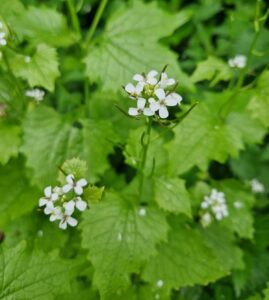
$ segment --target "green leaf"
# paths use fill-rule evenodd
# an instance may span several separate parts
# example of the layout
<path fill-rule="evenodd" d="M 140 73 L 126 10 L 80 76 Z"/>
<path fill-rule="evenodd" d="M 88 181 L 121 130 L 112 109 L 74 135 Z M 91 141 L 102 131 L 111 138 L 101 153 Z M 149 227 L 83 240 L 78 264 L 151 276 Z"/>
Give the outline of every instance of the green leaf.
<path fill-rule="evenodd" d="M 128 201 L 131 199 L 122 199 L 116 194 L 106 194 L 105 201 L 92 206 L 91 209 L 83 214 L 83 220 L 81 224 L 82 234 L 82 245 L 89 250 L 89 257 L 95 269 L 94 281 L 101 293 L 102 299 L 112 299 L 113 294 L 119 291 L 126 289 L 130 283 L 129 274 L 133 272 L 138 272 L 143 263 L 152 255 L 156 253 L 155 246 L 158 243 L 166 239 L 166 233 L 168 229 L 165 218 L 160 212 L 153 208 L 146 208 L 146 215 L 139 215 L 140 208 L 135 206 Z"/>
<path fill-rule="evenodd" d="M 31 252 L 26 248 L 26 244 L 23 242 L 13 248 L 0 247 L 0 299 L 10 300 L 14 299 L 19 300 L 31 299 L 48 300 L 53 300 L 55 296 L 64 291 L 69 290 L 69 281 L 75 266 L 73 262 L 64 260 L 58 257 L 57 253 L 51 254 L 46 254 L 36 251 Z"/>
<path fill-rule="evenodd" d="M 179 79 L 182 85 L 190 89 L 194 88 L 186 75 L 180 69 L 177 62 L 177 56 L 165 46 L 158 43 L 159 39 L 172 34 L 174 30 L 188 21 L 190 17 L 189 12 L 183 11 L 177 14 L 171 15 L 158 8 L 156 3 L 144 4 L 139 1 L 135 1 L 132 6 L 119 12 L 115 12 L 107 22 L 106 29 L 98 43 L 90 47 L 88 54 L 84 60 L 86 67 L 86 74 L 90 80 L 96 82 L 102 80 L 103 88 L 107 90 L 119 90 L 121 86 L 130 81 L 134 74 L 145 71 L 146 72 L 152 69 L 162 70 L 165 64 L 169 64 L 169 74 Z"/>
<path fill-rule="evenodd" d="M 268 281 L 266 289 L 263 290 L 264 298 L 264 300 L 269 300 L 269 283 Z"/>
<path fill-rule="evenodd" d="M 54 10 L 49 8 L 43 7 L 36 7 L 30 6 L 20 17 L 17 22 L 17 26 L 14 28 L 18 34 L 23 36 L 32 42 L 37 44 L 46 41 L 47 44 L 58 47 L 59 46 L 65 47 L 68 46 L 74 42 L 76 38 L 74 34 L 70 30 L 67 25 L 65 16 Z"/>
<path fill-rule="evenodd" d="M 26 155 L 27 159 L 26 165 L 34 171 L 32 181 L 42 188 L 46 185 L 52 184 L 56 179 L 58 172 L 58 168 L 62 165 L 65 160 L 76 157 L 86 161 L 88 169 L 87 172 L 87 177 L 92 181 L 105 171 L 109 165 L 107 159 L 108 154 L 113 151 L 113 144 L 105 138 L 109 136 L 112 140 L 116 140 L 111 124 L 106 121 L 80 120 L 78 121 L 82 128 L 73 125 L 66 121 L 56 112 L 51 108 L 41 106 L 30 112 L 29 112 L 24 123 L 24 142 L 22 148 L 22 152 Z"/>
<path fill-rule="evenodd" d="M 257 84 L 255 91 L 255 95 L 252 98 L 248 106 L 248 108 L 251 112 L 253 117 L 256 119 L 260 120 L 264 125 L 268 127 L 269 125 L 269 88 L 268 84 L 269 78 L 269 71 L 267 70 L 262 73 L 258 79 Z"/>
<path fill-rule="evenodd" d="M 173 175 L 181 174 L 189 170 L 194 166 L 198 166 L 201 170 L 206 170 L 207 167 L 210 160 L 215 160 L 222 163 L 231 155 L 233 157 L 238 157 L 239 150 L 243 149 L 242 134 L 237 128 L 228 124 L 221 119 L 218 113 L 219 107 L 218 108 L 219 103 L 214 104 L 200 103 L 189 115 L 185 120 L 176 127 L 174 131 L 176 137 L 166 146 L 169 154 L 169 161 L 170 173 Z"/>
<path fill-rule="evenodd" d="M 19 148 L 21 141 L 20 135 L 21 131 L 20 127 L 16 125 L 9 124 L 5 122 L 0 122 L 0 163 L 4 165 L 8 162 L 11 157 L 16 157 L 18 154 Z"/>
<path fill-rule="evenodd" d="M 0 169 L 0 193 L 1 197 L 0 208 L 0 225 L 3 225 L 7 223 L 7 221 L 12 220 L 32 210 L 36 205 L 38 201 L 38 198 L 40 195 L 39 191 L 35 188 L 31 187 L 25 175 L 25 170 L 24 165 L 21 159 L 11 161 L 5 166 Z"/>
<path fill-rule="evenodd" d="M 157 282 L 161 279 L 163 282 L 163 288 L 169 289 L 173 288 L 177 288 L 199 284 L 205 285 L 227 275 L 227 271 L 220 263 L 218 258 L 206 244 L 204 239 L 198 231 L 181 224 L 174 224 L 173 229 L 170 233 L 168 243 L 158 247 L 158 254 L 149 261 L 146 266 L 143 273 L 143 279 L 151 283 L 155 288 Z"/>
<path fill-rule="evenodd" d="M 31 87 L 38 86 L 44 87 L 50 91 L 54 91 L 54 87 L 56 78 L 60 76 L 59 68 L 59 64 L 56 50 L 53 48 L 44 44 L 39 44 L 34 55 L 29 63 L 26 63 L 25 56 L 18 55 L 13 58 L 11 62 L 11 67 L 16 76 L 20 77 L 28 81 L 28 82 Z"/>
<path fill-rule="evenodd" d="M 243 253 L 241 249 L 237 245 L 236 247 L 236 242 L 233 233 L 229 229 L 223 228 L 220 224 L 215 224 L 205 229 L 201 229 L 200 232 L 204 238 L 207 245 L 211 248 L 214 253 L 219 259 L 219 263 L 225 268 L 229 271 L 236 269 L 244 269 Z"/>
<path fill-rule="evenodd" d="M 231 79 L 232 75 L 233 75 L 227 63 L 224 62 L 218 58 L 211 56 L 210 56 L 204 61 L 202 61 L 197 64 L 197 67 L 192 75 L 191 79 L 193 83 L 199 82 L 204 80 L 208 80 L 211 81 L 211 86 L 217 85 L 216 84 L 220 81 L 226 81 L 230 79 Z"/>
<path fill-rule="evenodd" d="M 190 217 L 191 217 L 191 212 L 190 197 L 186 189 L 184 180 L 177 178 L 171 178 L 167 179 L 161 178 L 155 178 L 154 182 L 155 186 L 155 199 L 159 206 L 161 208 L 169 212 L 176 213 L 183 213 Z"/>

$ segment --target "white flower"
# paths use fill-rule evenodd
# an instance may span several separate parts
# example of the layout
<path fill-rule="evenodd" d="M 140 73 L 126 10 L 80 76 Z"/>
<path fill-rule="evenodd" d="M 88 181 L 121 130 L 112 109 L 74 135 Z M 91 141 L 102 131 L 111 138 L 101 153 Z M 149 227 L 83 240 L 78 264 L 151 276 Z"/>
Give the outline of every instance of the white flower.
<path fill-rule="evenodd" d="M 211 214 L 207 212 L 208 213 L 203 214 L 201 220 L 202 225 L 205 227 L 206 227 L 212 222 L 212 218 Z"/>
<path fill-rule="evenodd" d="M 41 207 L 45 205 L 47 206 L 51 204 L 52 204 L 53 207 L 53 202 L 55 202 L 58 198 L 58 194 L 53 192 L 52 193 L 52 188 L 53 187 L 49 186 L 44 189 L 44 191 L 45 197 L 40 198 L 39 201 L 39 207 Z"/>
<path fill-rule="evenodd" d="M 201 204 L 201 208 L 206 211 L 202 216 L 201 218 L 201 222 L 203 226 L 208 226 L 212 221 L 212 215 L 214 216 L 216 220 L 220 221 L 221 220 L 229 215 L 228 208 L 226 204 L 225 195 L 223 192 L 220 192 L 215 189 L 211 189 L 211 193 L 209 196 L 205 196 L 203 201 Z"/>
<path fill-rule="evenodd" d="M 7 42 L 5 38 L 6 33 L 4 32 L 0 32 L 0 46 L 4 46 L 8 43 Z"/>
<path fill-rule="evenodd" d="M 228 63 L 231 68 L 240 68 L 240 69 L 245 67 L 247 62 L 247 59 L 245 55 L 236 55 L 235 57 L 228 60 Z"/>
<path fill-rule="evenodd" d="M 51 205 L 46 206 L 45 211 L 44 209 L 44 213 L 47 215 L 51 215 L 50 216 L 49 220 L 52 222 L 56 221 L 54 220 L 58 220 L 62 219 L 62 211 L 61 207 L 57 206 L 58 207 L 54 207 L 52 203 Z"/>
<path fill-rule="evenodd" d="M 26 91 L 25 94 L 27 97 L 30 97 L 35 99 L 35 101 L 39 102 L 43 100 L 45 93 L 44 91 L 36 88 L 35 89 L 29 90 Z"/>
<path fill-rule="evenodd" d="M 252 179 L 250 182 L 251 188 L 253 193 L 263 193 L 265 191 L 265 187 L 264 186 L 261 182 L 256 179 Z"/>
<path fill-rule="evenodd" d="M 87 207 L 87 202 L 83 200 L 82 199 L 81 197 L 77 197 L 67 202 L 63 205 L 65 209 L 70 211 L 74 210 L 75 206 L 79 211 L 84 211 Z"/>
<path fill-rule="evenodd" d="M 136 81 L 144 87 L 144 85 L 148 84 L 151 85 L 156 85 L 158 81 L 156 78 L 156 77 L 158 74 L 158 72 L 154 70 L 151 70 L 147 75 L 135 74 L 132 79 Z"/>
<path fill-rule="evenodd" d="M 135 98 L 140 97 L 143 90 L 143 85 L 139 83 L 135 86 L 131 83 L 128 83 L 125 87 L 125 91 L 132 97 L 130 98 Z"/>
<path fill-rule="evenodd" d="M 31 57 L 30 56 L 25 56 L 24 58 L 26 64 L 27 62 L 27 64 L 31 62 Z"/>
<path fill-rule="evenodd" d="M 150 105 L 150 109 L 155 112 L 158 111 L 161 118 L 166 118 L 169 116 L 169 112 L 168 111 L 167 106 L 175 106 L 181 102 L 182 98 L 181 96 L 175 93 L 174 93 L 167 95 L 165 93 L 163 89 L 157 89 L 155 92 L 156 97 L 157 95 L 158 100 L 157 102 L 154 98 L 150 98 L 149 101 Z"/>
<path fill-rule="evenodd" d="M 131 116 L 137 116 L 141 114 L 143 114 L 147 116 L 151 116 L 155 114 L 154 113 L 150 108 L 146 108 L 145 106 L 146 104 L 146 100 L 143 98 L 138 98 L 137 103 L 137 108 L 132 108 L 134 107 L 129 108 L 128 113 Z"/>
<path fill-rule="evenodd" d="M 158 288 L 162 288 L 164 284 L 163 279 L 162 281 L 161 279 L 157 281 L 156 285 Z"/>
<path fill-rule="evenodd" d="M 168 75 L 164 72 L 161 73 L 161 78 L 159 84 L 158 82 L 159 87 L 163 89 L 169 86 L 174 85 L 176 81 L 174 81 L 176 80 L 172 78 L 168 78 Z"/>
<path fill-rule="evenodd" d="M 73 210 L 68 210 L 66 209 L 64 213 L 63 213 L 59 224 L 59 228 L 63 229 L 64 231 L 67 227 L 67 225 L 69 225 L 73 227 L 75 227 L 78 223 L 78 222 L 75 218 L 71 217 L 71 216 L 73 212 Z"/>
<path fill-rule="evenodd" d="M 244 206 L 242 202 L 240 201 L 235 201 L 233 204 L 236 209 L 240 209 Z"/>
<path fill-rule="evenodd" d="M 147 213 L 146 208 L 143 207 L 139 209 L 138 214 L 138 215 L 142 217 L 145 216 L 146 216 Z"/>
<path fill-rule="evenodd" d="M 73 174 L 69 174 L 66 178 L 67 184 L 62 187 L 62 191 L 65 193 L 67 193 L 72 190 L 78 195 L 82 195 L 83 193 L 83 187 L 84 187 L 88 184 L 87 180 L 83 178 L 77 181 L 74 180 L 74 176 Z"/>

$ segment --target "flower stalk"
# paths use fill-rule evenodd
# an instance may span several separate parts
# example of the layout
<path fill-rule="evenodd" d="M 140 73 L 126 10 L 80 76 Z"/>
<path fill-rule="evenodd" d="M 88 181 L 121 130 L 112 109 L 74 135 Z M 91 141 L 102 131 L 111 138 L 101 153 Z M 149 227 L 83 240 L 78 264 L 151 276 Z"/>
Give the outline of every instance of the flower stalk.
<path fill-rule="evenodd" d="M 152 123 L 152 118 L 148 118 L 147 121 L 147 127 L 146 132 L 141 141 L 142 147 L 142 159 L 139 168 L 139 201 L 140 203 L 143 202 L 143 195 L 145 176 L 145 167 L 147 159 L 147 155 L 150 142 L 151 131 Z"/>

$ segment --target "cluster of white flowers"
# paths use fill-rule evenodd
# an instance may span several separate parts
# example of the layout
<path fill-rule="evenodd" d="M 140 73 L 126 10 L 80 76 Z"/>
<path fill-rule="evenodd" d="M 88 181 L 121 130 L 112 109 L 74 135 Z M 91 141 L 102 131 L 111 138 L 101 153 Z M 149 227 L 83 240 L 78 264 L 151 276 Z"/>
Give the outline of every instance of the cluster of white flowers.
<path fill-rule="evenodd" d="M 211 193 L 209 196 L 205 196 L 203 201 L 201 204 L 202 213 L 201 222 L 203 226 L 207 226 L 212 222 L 214 218 L 218 221 L 222 220 L 223 218 L 228 216 L 228 209 L 226 204 L 225 195 L 223 192 L 220 192 L 215 189 L 211 189 Z"/>
<path fill-rule="evenodd" d="M 176 82 L 174 78 L 168 78 L 168 75 L 163 71 L 158 78 L 158 71 L 153 70 L 146 74 L 136 74 L 133 76 L 133 80 L 136 81 L 136 84 L 129 83 L 125 86 L 125 90 L 128 94 L 130 98 L 136 101 L 136 107 L 129 108 L 128 114 L 131 116 L 145 115 L 146 116 L 152 116 L 158 113 L 159 117 L 163 119 L 167 118 L 169 114 L 167 107 L 179 105 L 183 98 L 178 94 L 174 92 L 173 88 L 170 90 L 165 90 L 173 85 L 175 90 Z"/>
<path fill-rule="evenodd" d="M 45 95 L 45 92 L 43 90 L 36 88 L 35 89 L 29 90 L 28 89 L 25 93 L 25 95 L 28 97 L 32 98 L 37 102 L 41 102 L 43 99 Z"/>
<path fill-rule="evenodd" d="M 228 63 L 231 68 L 237 68 L 241 69 L 245 67 L 247 62 L 247 59 L 245 55 L 236 55 L 235 57 L 228 60 Z"/>
<path fill-rule="evenodd" d="M 6 33 L 3 31 L 4 27 L 2 22 L 0 22 L 0 46 L 5 46 L 7 43 L 6 37 Z"/>
<path fill-rule="evenodd" d="M 44 197 L 39 199 L 39 207 L 44 207 L 44 213 L 50 216 L 49 220 L 52 222 L 59 220 L 59 227 L 62 229 L 66 229 L 68 225 L 75 227 L 79 222 L 74 218 L 72 216 L 76 208 L 80 211 L 84 211 L 87 207 L 87 202 L 82 199 L 83 190 L 88 184 L 87 180 L 83 178 L 76 181 L 73 175 L 69 174 L 66 178 L 66 184 L 62 187 L 57 186 L 53 188 L 49 186 L 44 189 Z M 72 198 L 68 197 L 68 192 L 71 197 Z"/>
<path fill-rule="evenodd" d="M 250 185 L 253 193 L 264 193 L 265 189 L 264 185 L 259 181 L 257 179 L 253 179 L 250 181 Z"/>

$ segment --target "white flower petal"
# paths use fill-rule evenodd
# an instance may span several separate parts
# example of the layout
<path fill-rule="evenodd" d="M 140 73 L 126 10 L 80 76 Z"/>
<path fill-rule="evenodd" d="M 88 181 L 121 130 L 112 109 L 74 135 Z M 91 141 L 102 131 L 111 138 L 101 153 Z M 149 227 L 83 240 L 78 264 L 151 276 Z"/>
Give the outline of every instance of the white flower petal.
<path fill-rule="evenodd" d="M 138 109 L 142 109 L 140 110 L 144 109 L 146 102 L 147 101 L 143 98 L 138 98 L 137 103 L 137 105 Z"/>
<path fill-rule="evenodd" d="M 52 191 L 52 187 L 50 186 L 49 186 L 45 188 L 44 191 L 45 196 L 49 198 L 51 195 Z"/>
<path fill-rule="evenodd" d="M 169 113 L 166 107 L 167 106 L 161 106 L 159 110 L 159 116 L 163 119 L 167 118 L 169 115 Z"/>
<path fill-rule="evenodd" d="M 139 94 L 143 91 L 144 87 L 144 83 L 143 85 L 140 81 L 140 83 L 138 83 L 135 89 L 135 93 L 138 95 L 141 95 Z"/>
<path fill-rule="evenodd" d="M 147 75 L 148 78 L 156 77 L 158 74 L 159 73 L 155 70 L 151 70 Z"/>
<path fill-rule="evenodd" d="M 61 220 L 59 224 L 59 228 L 63 229 L 64 231 L 67 227 L 67 221 Z"/>
<path fill-rule="evenodd" d="M 150 105 L 150 109 L 154 112 L 159 110 L 160 109 L 160 105 L 159 102 L 155 101 L 153 102 L 151 102 Z"/>
<path fill-rule="evenodd" d="M 57 216 L 58 215 L 52 214 L 51 213 L 49 220 L 52 222 L 56 221 L 58 219 Z"/>
<path fill-rule="evenodd" d="M 139 114 L 137 108 L 129 108 L 128 113 L 130 116 L 137 116 Z"/>
<path fill-rule="evenodd" d="M 151 85 L 156 85 L 158 81 L 156 78 L 150 77 L 147 79 L 147 83 Z"/>
<path fill-rule="evenodd" d="M 63 186 L 62 189 L 63 193 L 67 193 L 71 190 L 73 189 L 73 185 L 69 184 L 67 184 Z"/>
<path fill-rule="evenodd" d="M 175 79 L 171 78 L 166 81 L 166 85 L 169 86 L 174 85 L 176 83 Z"/>
<path fill-rule="evenodd" d="M 74 190 L 77 195 L 82 195 L 83 193 L 83 188 L 80 186 L 76 186 L 75 185 Z"/>
<path fill-rule="evenodd" d="M 87 185 L 88 183 L 86 179 L 82 178 L 83 179 L 78 180 L 76 184 L 78 186 L 79 186 L 83 187 Z"/>
<path fill-rule="evenodd" d="M 70 184 L 73 184 L 74 182 L 74 176 L 71 174 L 70 174 L 66 176 L 66 182 Z"/>
<path fill-rule="evenodd" d="M 161 100 L 165 99 L 165 93 L 163 89 L 158 89 L 155 91 L 155 95 L 159 98 L 157 99 Z"/>
<path fill-rule="evenodd" d="M 140 74 L 136 74 L 133 76 L 133 80 L 140 82 L 141 80 L 143 82 L 144 81 L 144 77 Z"/>
<path fill-rule="evenodd" d="M 133 94 L 135 92 L 135 88 L 133 84 L 129 83 L 125 86 L 125 91 L 131 94 Z"/>
<path fill-rule="evenodd" d="M 144 115 L 147 116 L 153 116 L 155 114 L 154 111 L 153 111 L 149 108 L 145 108 L 143 111 Z"/>
<path fill-rule="evenodd" d="M 49 201 L 45 198 L 40 198 L 39 201 L 39 207 L 41 207 L 47 204 L 48 202 Z"/>
<path fill-rule="evenodd" d="M 70 211 L 74 212 L 72 211 L 74 211 L 75 204 L 76 203 L 72 200 L 69 201 L 64 203 L 63 206 L 65 209 L 65 210 Z"/>
<path fill-rule="evenodd" d="M 56 201 L 58 199 L 59 195 L 57 193 L 53 193 L 51 196 L 51 199 L 52 201 Z"/>
<path fill-rule="evenodd" d="M 67 222 L 70 226 L 75 227 L 78 223 L 78 222 L 75 218 L 71 217 L 67 217 Z"/>
<path fill-rule="evenodd" d="M 178 94 L 176 93 L 172 93 L 170 94 L 166 97 L 165 104 L 168 106 L 175 106 L 182 101 L 182 97 Z"/>
<path fill-rule="evenodd" d="M 44 210 L 44 213 L 47 215 L 51 214 L 53 210 L 54 207 L 49 205 L 48 204 Z"/>
<path fill-rule="evenodd" d="M 87 203 L 80 198 L 80 200 L 79 198 L 76 202 L 76 206 L 78 210 L 83 211 L 87 208 Z"/>

